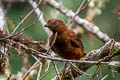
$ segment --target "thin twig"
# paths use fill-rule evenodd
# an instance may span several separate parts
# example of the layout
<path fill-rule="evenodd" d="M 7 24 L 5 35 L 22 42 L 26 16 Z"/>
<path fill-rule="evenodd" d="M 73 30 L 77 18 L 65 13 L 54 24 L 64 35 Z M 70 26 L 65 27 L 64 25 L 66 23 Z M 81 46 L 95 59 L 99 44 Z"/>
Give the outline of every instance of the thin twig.
<path fill-rule="evenodd" d="M 32 23 L 27 27 L 23 29 L 17 33 L 9 37 L 11 37 L 15 36 L 27 30 L 32 27 L 32 25 L 36 23 L 37 22 L 41 14 L 38 16 L 38 18 L 37 18 L 32 22 L 34 23 Z"/>
<path fill-rule="evenodd" d="M 61 77 L 56 65 L 54 61 L 52 61 L 52 63 L 55 69 L 57 76 L 58 80 L 61 80 Z"/>
<path fill-rule="evenodd" d="M 8 80 L 10 80 L 12 76 L 12 74 L 10 74 L 7 79 Z"/>
<path fill-rule="evenodd" d="M 47 55 L 54 44 L 56 40 L 57 36 L 57 32 L 56 31 L 55 36 L 50 46 L 51 47 L 45 46 L 49 48 L 47 50 L 46 53 Z M 48 63 L 48 68 L 46 70 L 49 68 L 49 64 Z M 49 63 L 51 62 L 50 60 Z M 48 40 L 48 42 L 49 42 L 49 41 Z"/>
<path fill-rule="evenodd" d="M 77 15 L 81 12 L 82 8 L 84 5 L 86 1 L 87 0 L 83 0 L 81 4 L 75 13 L 74 17 L 69 21 L 67 25 L 69 26 L 70 23 L 74 20 Z"/>
<path fill-rule="evenodd" d="M 105 80 L 109 75 L 108 74 L 104 76 L 101 80 Z"/>
<path fill-rule="evenodd" d="M 56 31 L 55 36 L 51 44 L 46 53 L 50 52 L 49 51 L 53 46 L 56 40 L 58 33 Z"/>
<path fill-rule="evenodd" d="M 40 59 L 39 59 L 33 55 L 32 55 L 36 60 L 37 63 L 39 63 L 39 69 L 37 77 L 37 80 L 40 80 L 40 76 L 43 64 L 42 63 L 41 61 L 40 63 Z"/>
<path fill-rule="evenodd" d="M 65 62 L 64 65 L 63 69 L 63 73 L 65 73 L 65 70 L 67 67 L 68 62 Z"/>
<path fill-rule="evenodd" d="M 51 69 L 49 69 L 46 73 L 41 76 L 40 80 L 41 80 L 53 69 L 55 68 L 52 66 Z M 56 66 L 60 63 L 59 62 L 55 64 L 57 65 Z"/>
<path fill-rule="evenodd" d="M 55 69 L 58 79 L 58 80 L 62 80 L 61 79 L 59 72 L 55 63 L 54 62 L 53 60 L 52 63 Z M 55 36 L 51 44 L 46 53 L 50 52 L 49 51 L 53 46 L 56 40 L 57 36 L 58 33 L 56 31 Z"/>
<path fill-rule="evenodd" d="M 36 9 L 38 8 L 40 3 L 41 3 L 41 0 L 39 0 L 38 4 L 37 4 L 36 8 L 34 8 L 22 19 L 13 31 L 10 35 L 10 36 L 14 34 L 20 27 L 25 20 L 32 14 L 35 10 Z"/>
<path fill-rule="evenodd" d="M 75 80 L 73 75 L 71 71 L 70 72 L 70 73 L 72 80 Z"/>
<path fill-rule="evenodd" d="M 25 79 L 29 74 L 35 67 L 38 63 L 40 64 L 42 63 L 38 60 L 40 59 L 36 59 L 38 58 L 36 57 L 33 55 L 32 55 L 34 59 L 35 57 L 36 61 L 29 69 L 25 74 L 23 77 L 23 80 L 25 80 Z"/>
<path fill-rule="evenodd" d="M 36 56 L 32 55 L 32 56 L 36 61 L 37 63 L 37 60 L 39 64 L 41 64 L 40 59 L 39 60 Z"/>
<path fill-rule="evenodd" d="M 40 80 L 40 76 L 43 64 L 42 63 L 41 61 L 40 63 L 40 59 L 39 59 L 33 55 L 32 55 L 36 60 L 37 63 L 39 63 L 39 69 L 37 77 L 37 80 Z"/>
<path fill-rule="evenodd" d="M 40 80 L 40 72 L 41 74 L 42 66 L 43 66 L 41 62 L 40 63 L 39 69 L 38 73 L 37 80 Z"/>
<path fill-rule="evenodd" d="M 69 62 L 75 69 L 78 73 L 88 77 L 90 79 L 88 80 L 92 80 L 89 74 L 86 73 L 82 71 L 78 68 L 77 67 L 77 66 L 70 62 Z"/>
<path fill-rule="evenodd" d="M 98 65 L 96 70 L 92 76 L 92 80 L 95 76 L 96 74 L 97 76 L 97 74 L 101 69 L 103 66 L 104 65 Z"/>
<path fill-rule="evenodd" d="M 46 67 L 45 72 L 48 71 L 48 70 L 50 67 L 51 60 L 47 60 L 47 69 Z"/>
<path fill-rule="evenodd" d="M 40 61 L 36 61 L 25 74 L 23 77 L 23 80 L 27 79 L 26 78 L 29 74 L 35 67 L 39 62 Z"/>
<path fill-rule="evenodd" d="M 32 27 L 32 25 L 36 23 L 38 20 L 40 16 L 39 14 L 39 17 L 34 20 L 33 23 L 29 24 L 31 25 L 27 25 L 29 26 L 25 28 L 15 34 L 12 35 L 7 38 L 10 38 L 16 36 L 22 33 Z M 0 38 L 0 40 L 1 40 L 1 39 Z"/>
<path fill-rule="evenodd" d="M 82 10 L 83 10 L 88 7 L 89 3 L 93 0 L 88 0 L 87 4 L 84 6 L 83 6 Z"/>

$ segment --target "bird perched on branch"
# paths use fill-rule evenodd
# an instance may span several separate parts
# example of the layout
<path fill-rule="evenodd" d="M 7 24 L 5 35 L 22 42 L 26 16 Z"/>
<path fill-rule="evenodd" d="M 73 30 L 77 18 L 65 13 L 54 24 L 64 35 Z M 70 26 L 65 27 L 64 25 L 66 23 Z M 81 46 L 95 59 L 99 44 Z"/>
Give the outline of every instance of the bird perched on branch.
<path fill-rule="evenodd" d="M 48 23 L 44 26 L 47 27 L 53 32 L 53 33 L 51 37 L 50 38 L 50 46 L 53 41 L 55 37 L 56 32 L 57 34 L 56 39 L 52 47 L 52 50 L 60 56 L 65 59 L 78 60 L 84 55 L 84 47 L 81 40 L 80 41 L 80 37 L 75 34 L 72 30 L 68 29 L 68 28 L 64 23 L 63 21 L 57 18 L 53 19 L 48 20 Z"/>

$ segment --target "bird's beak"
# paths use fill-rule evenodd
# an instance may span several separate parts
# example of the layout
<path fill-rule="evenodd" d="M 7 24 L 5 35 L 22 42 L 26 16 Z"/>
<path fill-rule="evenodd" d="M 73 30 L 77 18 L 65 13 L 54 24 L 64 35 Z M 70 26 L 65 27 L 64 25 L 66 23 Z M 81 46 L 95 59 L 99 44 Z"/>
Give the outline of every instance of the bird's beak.
<path fill-rule="evenodd" d="M 43 26 L 48 27 L 50 26 L 46 24 L 46 25 Z"/>

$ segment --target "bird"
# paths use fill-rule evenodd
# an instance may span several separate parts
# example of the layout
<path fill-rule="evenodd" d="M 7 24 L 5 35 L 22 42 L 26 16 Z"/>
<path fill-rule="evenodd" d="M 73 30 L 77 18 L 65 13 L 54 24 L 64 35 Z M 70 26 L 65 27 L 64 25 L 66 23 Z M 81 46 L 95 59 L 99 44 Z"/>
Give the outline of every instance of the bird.
<path fill-rule="evenodd" d="M 55 37 L 56 32 L 57 34 L 56 39 L 51 49 L 57 54 L 64 59 L 73 60 L 80 60 L 82 56 L 83 56 L 85 52 L 83 44 L 79 36 L 76 34 L 75 33 L 73 30 L 68 28 L 68 27 L 61 19 L 57 18 L 52 18 L 54 19 L 49 19 L 46 25 L 44 26 L 47 27 L 54 33 L 50 36 L 49 40 L 50 44 L 51 45 Z"/>

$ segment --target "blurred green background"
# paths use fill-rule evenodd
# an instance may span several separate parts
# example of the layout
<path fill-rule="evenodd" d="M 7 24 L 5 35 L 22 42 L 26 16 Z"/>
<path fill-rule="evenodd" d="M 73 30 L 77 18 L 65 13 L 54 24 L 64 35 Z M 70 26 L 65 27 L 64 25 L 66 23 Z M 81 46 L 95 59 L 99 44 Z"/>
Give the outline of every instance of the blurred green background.
<path fill-rule="evenodd" d="M 114 14 L 113 11 L 116 7 L 118 7 L 120 3 L 116 0 L 109 0 L 107 1 L 109 2 L 105 3 L 105 7 L 100 10 L 102 10 L 102 14 L 94 18 L 94 22 L 98 27 L 99 25 L 100 30 L 104 32 L 110 36 L 111 38 L 115 38 L 118 41 L 120 41 L 120 22 L 119 24 L 120 17 L 119 19 L 120 15 L 118 14 Z M 12 3 L 8 6 L 9 3 L 6 3 L 5 1 L 4 6 L 5 6 L 9 24 L 9 31 L 12 32 L 12 31 L 15 27 L 26 14 L 32 9 L 31 5 L 27 2 L 19 3 Z M 37 23 L 32 26 L 33 27 L 24 32 L 24 35 L 31 37 L 35 40 L 42 40 L 46 43 L 48 36 L 46 32 L 45 34 L 45 30 L 42 27 L 41 23 L 38 21 Z M 95 37 L 96 36 L 89 37 L 89 35 L 82 35 L 82 40 L 86 50 L 88 52 L 91 50 L 96 49 L 102 46 L 104 43 Z M 21 71 L 21 69 L 23 65 L 23 57 L 21 57 L 15 54 L 11 53 L 10 58 L 9 56 L 10 65 L 11 63 L 10 67 L 13 74 L 17 74 L 18 71 Z M 115 76 L 113 77 L 112 71 L 106 66 L 104 66 L 98 75 L 100 77 L 106 76 L 104 75 L 109 74 L 108 77 L 104 80 L 120 80 L 120 74 L 116 73 L 114 73 Z M 56 0 L 61 2 L 65 5 L 64 6 L 70 9 L 75 12 L 78 8 L 81 3 L 82 0 Z M 44 15 L 44 17 L 46 21 L 51 18 L 52 18 L 52 14 L 50 13 L 53 13 L 57 10 L 45 4 L 41 4 L 43 5 L 40 5 L 40 9 L 41 9 Z M 34 12 L 24 23 L 19 30 L 20 30 L 25 27 L 26 27 L 33 22 L 33 18 L 34 19 L 36 15 Z M 49 80 L 55 76 L 56 75 L 54 69 L 42 80 Z M 60 18 L 66 23 L 67 23 L 67 17 L 63 14 L 61 13 L 57 16 Z M 80 17 L 85 18 L 87 11 L 87 9 L 85 10 L 79 14 Z M 86 72 L 91 73 L 92 73 L 95 71 L 96 67 L 97 66 L 93 66 Z M 76 78 L 76 80 L 87 80 L 89 79 L 84 76 L 79 76 L 81 77 Z M 30 59 L 31 63 L 35 62 L 35 61 L 32 57 L 28 58 Z M 60 68 L 63 67 L 63 63 L 59 63 L 58 67 Z M 96 77 L 93 79 L 96 80 Z M 52 68 L 52 65 L 51 66 Z"/>

